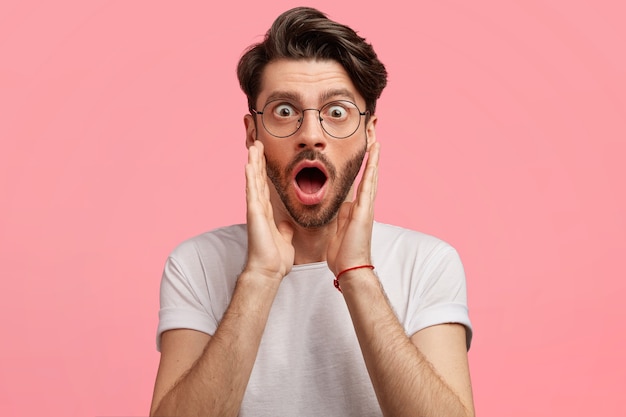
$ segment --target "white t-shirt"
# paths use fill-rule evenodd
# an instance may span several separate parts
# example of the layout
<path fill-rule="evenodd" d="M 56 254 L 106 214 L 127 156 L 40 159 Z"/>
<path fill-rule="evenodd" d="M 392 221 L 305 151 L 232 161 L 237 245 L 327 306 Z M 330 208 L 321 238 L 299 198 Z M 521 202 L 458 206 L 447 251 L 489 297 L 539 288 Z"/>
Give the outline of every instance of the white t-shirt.
<path fill-rule="evenodd" d="M 382 415 L 373 390 L 343 296 L 333 286 L 334 277 L 325 262 L 295 266 L 282 282 L 272 307 L 239 416 L 348 416 L 361 417 Z M 451 246 L 434 237 L 410 230 L 375 222 L 372 237 L 372 259 L 377 274 L 395 312 L 407 335 L 412 335 L 423 328 L 442 323 L 461 323 L 467 328 L 467 345 L 469 349 L 472 332 L 467 308 L 464 270 L 457 253 Z M 166 262 L 161 287 L 161 305 L 157 335 L 157 349 L 160 349 L 160 335 L 167 330 L 185 328 L 213 334 L 230 302 L 237 278 L 243 269 L 247 251 L 246 225 L 233 225 L 202 234 L 183 243 L 175 249 Z"/>

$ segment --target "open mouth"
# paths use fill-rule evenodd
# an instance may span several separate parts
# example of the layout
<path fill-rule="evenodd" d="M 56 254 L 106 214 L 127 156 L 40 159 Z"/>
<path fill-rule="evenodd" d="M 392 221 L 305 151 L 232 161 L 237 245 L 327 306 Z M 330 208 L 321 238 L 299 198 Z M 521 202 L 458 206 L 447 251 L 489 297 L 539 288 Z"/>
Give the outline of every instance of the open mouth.
<path fill-rule="evenodd" d="M 320 191 L 326 182 L 327 178 L 324 172 L 322 172 L 319 168 L 315 167 L 305 167 L 298 172 L 295 178 L 296 183 L 302 192 L 306 194 L 315 194 Z"/>

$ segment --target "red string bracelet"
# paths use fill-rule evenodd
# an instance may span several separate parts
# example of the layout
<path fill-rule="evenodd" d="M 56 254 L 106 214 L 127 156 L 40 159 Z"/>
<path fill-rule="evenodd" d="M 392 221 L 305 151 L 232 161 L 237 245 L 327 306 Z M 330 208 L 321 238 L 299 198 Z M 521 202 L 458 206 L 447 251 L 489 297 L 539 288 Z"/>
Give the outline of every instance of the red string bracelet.
<path fill-rule="evenodd" d="M 373 265 L 361 265 L 349 268 L 343 270 L 337 274 L 334 280 L 334 285 L 340 293 L 342 291 L 339 284 L 339 279 L 341 275 L 349 271 L 350 271 L 363 268 L 375 269 Z"/>

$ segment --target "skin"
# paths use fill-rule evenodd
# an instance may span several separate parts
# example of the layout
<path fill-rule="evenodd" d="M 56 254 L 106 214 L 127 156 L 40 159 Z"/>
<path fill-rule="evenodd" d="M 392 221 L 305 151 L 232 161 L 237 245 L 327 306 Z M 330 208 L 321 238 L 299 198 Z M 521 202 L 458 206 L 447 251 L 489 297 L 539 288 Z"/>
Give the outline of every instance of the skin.
<path fill-rule="evenodd" d="M 300 153 L 301 157 L 297 157 L 293 162 L 282 171 L 279 164 L 266 157 L 266 163 L 268 176 L 279 196 L 281 201 L 295 223 L 306 229 L 323 227 L 334 219 L 341 205 L 346 199 L 363 161 L 366 151 L 365 147 L 353 157 L 347 161 L 340 176 L 336 176 L 337 168 L 327 160 L 324 153 L 306 149 Z M 304 159 L 310 160 L 314 158 L 319 161 L 324 161 L 330 180 L 337 180 L 332 195 L 331 203 L 320 209 L 317 205 L 306 205 L 300 204 L 290 196 L 288 192 L 297 163 Z"/>
<path fill-rule="evenodd" d="M 239 278 L 230 304 L 214 336 L 187 329 L 167 331 L 162 336 L 160 365 L 155 385 L 151 416 L 237 416 L 273 300 L 283 278 L 295 264 L 325 261 L 335 274 L 352 266 L 371 263 L 371 239 L 380 147 L 376 140 L 374 116 L 351 137 L 339 140 L 326 136 L 311 112 L 307 112 L 303 126 L 293 137 L 279 139 L 271 136 L 249 115 L 244 116 L 248 162 L 245 168 L 248 235 L 248 262 Z M 378 400 L 385 416 L 473 416 L 474 412 L 465 341 L 465 329 L 459 324 L 446 324 L 428 327 L 408 338 L 393 312 L 375 274 L 370 269 L 358 269 L 341 275 L 341 286 Z M 307 212 L 311 208 L 299 202 L 291 185 L 268 180 L 266 159 L 278 167 L 286 167 L 303 149 L 313 149 L 324 154 L 327 161 L 341 173 L 363 146 L 368 152 L 366 166 L 354 200 L 349 191 L 336 216 L 316 228 L 302 227 L 289 212 Z M 327 92 L 342 91 L 362 109 L 365 103 L 341 65 L 333 61 L 301 61 L 281 60 L 270 63 L 264 71 L 261 92 L 256 103 L 260 108 L 279 91 L 297 94 L 302 105 L 308 108 L 320 108 Z M 327 192 L 318 210 L 323 211 L 332 206 L 332 198 L 346 191 L 340 180 L 330 177 Z M 276 185 L 285 189 L 278 194 Z"/>

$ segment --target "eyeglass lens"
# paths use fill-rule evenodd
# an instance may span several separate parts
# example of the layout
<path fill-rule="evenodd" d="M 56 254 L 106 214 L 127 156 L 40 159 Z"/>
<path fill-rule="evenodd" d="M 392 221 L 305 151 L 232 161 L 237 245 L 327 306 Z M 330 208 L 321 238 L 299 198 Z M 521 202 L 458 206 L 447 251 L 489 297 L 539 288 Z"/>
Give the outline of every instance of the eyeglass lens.
<path fill-rule="evenodd" d="M 261 114 L 263 123 L 266 130 L 275 137 L 287 137 L 295 134 L 302 124 L 304 120 L 304 115 L 306 111 L 314 111 L 318 112 L 319 120 L 324 130 L 331 136 L 337 138 L 345 138 L 351 136 L 358 128 L 360 124 L 360 118 L 362 114 L 355 104 L 349 101 L 341 100 L 330 102 L 326 104 L 320 109 L 301 109 L 291 102 L 282 100 L 275 100 L 267 103 L 263 109 Z"/>

